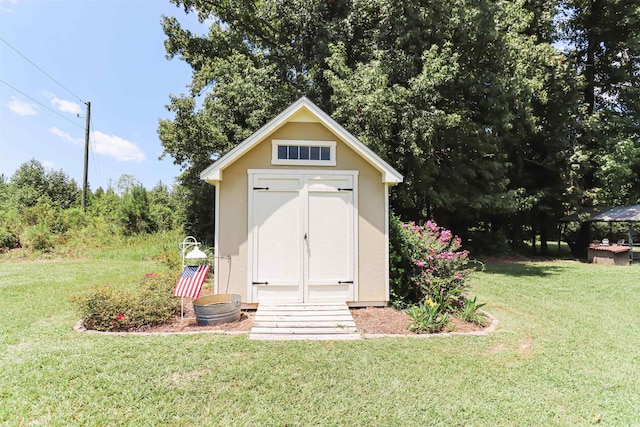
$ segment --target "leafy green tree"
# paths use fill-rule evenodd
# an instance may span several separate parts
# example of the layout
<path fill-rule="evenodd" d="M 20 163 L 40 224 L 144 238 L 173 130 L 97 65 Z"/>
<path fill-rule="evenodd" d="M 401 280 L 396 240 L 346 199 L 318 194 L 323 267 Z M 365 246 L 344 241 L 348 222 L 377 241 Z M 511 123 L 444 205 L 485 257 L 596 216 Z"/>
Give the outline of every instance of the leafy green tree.
<path fill-rule="evenodd" d="M 45 178 L 47 182 L 47 196 L 62 209 L 67 209 L 77 203 L 81 193 L 81 191 L 76 182 L 72 179 L 62 170 L 51 171 L 46 174 Z"/>
<path fill-rule="evenodd" d="M 42 163 L 34 159 L 31 159 L 20 166 L 11 178 L 9 191 L 12 195 L 15 205 L 19 209 L 35 206 L 40 198 L 46 198 L 62 209 L 66 209 L 76 203 L 80 192 L 77 183 L 72 179 L 62 170 L 46 172 Z"/>
<path fill-rule="evenodd" d="M 560 112 L 574 87 L 569 70 L 550 43 L 554 7 L 539 1 L 480 1 L 463 0 L 418 2 L 369 1 L 291 2 L 175 0 L 185 11 L 197 13 L 200 20 L 213 22 L 207 34 L 201 36 L 182 29 L 175 18 L 164 18 L 167 58 L 181 57 L 194 69 L 189 93 L 171 97 L 169 108 L 175 118 L 161 121 L 158 131 L 166 153 L 184 168 L 180 181 L 194 196 L 188 210 L 192 227 L 209 231 L 213 191 L 198 180 L 198 173 L 220 154 L 224 154 L 298 97 L 306 94 L 355 135 L 403 173 L 406 181 L 393 193 L 392 204 L 397 212 L 408 218 L 423 219 L 431 217 L 464 237 L 469 225 L 526 210 L 525 205 L 539 202 L 561 186 L 572 129 L 566 122 L 572 118 L 573 104 L 567 114 Z M 540 164 L 550 177 L 542 185 L 536 184 L 534 163 Z"/>
<path fill-rule="evenodd" d="M 4 174 L 0 174 L 0 205 L 4 206 L 5 208 L 9 205 L 10 201 L 10 192 L 9 183 L 7 178 Z"/>
<path fill-rule="evenodd" d="M 570 182 L 566 196 L 568 207 L 572 210 L 583 211 L 594 205 L 626 205 L 640 203 L 640 12 L 640 0 L 562 0 L 564 15 L 560 21 L 561 34 L 567 45 L 567 56 L 573 63 L 575 72 L 582 78 L 582 111 L 576 122 L 579 132 L 576 143 L 571 153 Z M 583 223 L 579 230 L 568 239 L 575 256 L 585 256 L 588 243 L 590 239 L 588 223 Z"/>
<path fill-rule="evenodd" d="M 138 234 L 156 231 L 156 225 L 151 215 L 148 194 L 145 188 L 140 185 L 136 185 L 126 192 L 122 197 L 119 204 L 117 205 L 115 214 L 121 225 L 125 235 Z"/>
<path fill-rule="evenodd" d="M 112 188 L 108 187 L 106 191 L 100 187 L 90 197 L 91 202 L 88 206 L 88 210 L 92 216 L 97 216 L 109 218 L 115 217 L 115 213 L 120 200 L 120 198 Z"/>
<path fill-rule="evenodd" d="M 573 189 L 578 204 L 589 206 L 593 204 L 634 204 L 640 200 L 640 0 L 564 0 L 566 16 L 563 21 L 564 37 L 571 47 L 569 54 L 584 82 L 583 93 L 584 110 L 580 122 L 582 126 L 579 142 L 573 158 Z"/>
<path fill-rule="evenodd" d="M 45 168 L 39 161 L 32 159 L 20 165 L 11 178 L 10 182 L 14 203 L 20 209 L 36 205 L 39 199 L 47 195 L 48 186 L 46 180 Z"/>
<path fill-rule="evenodd" d="M 185 222 L 185 201 L 181 194 L 173 189 L 171 192 L 168 187 L 160 181 L 157 185 L 148 192 L 151 216 L 156 224 L 158 229 L 165 231 L 181 228 Z"/>

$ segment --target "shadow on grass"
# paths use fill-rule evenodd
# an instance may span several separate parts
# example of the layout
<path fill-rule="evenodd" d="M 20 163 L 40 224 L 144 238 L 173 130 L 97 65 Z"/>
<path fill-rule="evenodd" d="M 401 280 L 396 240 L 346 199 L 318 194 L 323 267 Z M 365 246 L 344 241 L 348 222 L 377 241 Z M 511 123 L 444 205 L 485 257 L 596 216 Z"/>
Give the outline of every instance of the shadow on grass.
<path fill-rule="evenodd" d="M 566 271 L 567 267 L 550 262 L 540 262 L 533 264 L 527 261 L 490 261 L 485 263 L 485 267 L 484 272 L 487 274 L 494 274 L 507 275 L 517 277 L 542 277 L 562 274 Z"/>

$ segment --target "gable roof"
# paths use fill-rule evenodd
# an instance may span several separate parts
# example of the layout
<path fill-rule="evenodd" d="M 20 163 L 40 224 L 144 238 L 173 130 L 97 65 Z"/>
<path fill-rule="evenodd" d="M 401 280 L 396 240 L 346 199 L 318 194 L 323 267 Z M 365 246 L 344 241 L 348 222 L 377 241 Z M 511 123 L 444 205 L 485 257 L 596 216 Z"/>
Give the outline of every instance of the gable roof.
<path fill-rule="evenodd" d="M 203 171 L 200 175 L 201 179 L 212 184 L 222 180 L 222 171 L 263 140 L 271 133 L 289 121 L 316 121 L 322 124 L 339 137 L 344 143 L 355 151 L 376 169 L 382 173 L 382 183 L 395 184 L 403 181 L 403 176 L 345 129 L 307 98 L 302 97 L 287 108 L 266 124 Z"/>

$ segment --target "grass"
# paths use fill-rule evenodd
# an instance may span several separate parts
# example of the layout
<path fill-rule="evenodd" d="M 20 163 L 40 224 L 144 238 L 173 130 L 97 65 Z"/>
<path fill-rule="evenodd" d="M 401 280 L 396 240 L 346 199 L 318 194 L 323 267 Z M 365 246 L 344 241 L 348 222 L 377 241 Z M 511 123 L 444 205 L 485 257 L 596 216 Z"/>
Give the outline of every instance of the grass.
<path fill-rule="evenodd" d="M 150 260 L 145 248 L 131 248 L 124 252 L 111 252 L 85 259 L 36 260 L 0 262 L 0 425 L 92 426 L 137 425 L 204 426 L 217 425 L 506 425 L 632 425 L 638 422 L 640 379 L 640 265 L 625 267 L 601 266 L 565 261 L 504 263 L 488 264 L 485 272 L 475 274 L 473 292 L 500 321 L 496 332 L 484 337 L 460 336 L 420 339 L 396 338 L 343 342 L 271 342 L 249 341 L 246 336 L 190 335 L 148 336 L 114 336 L 75 333 L 71 328 L 78 318 L 69 299 L 92 286 L 107 283 L 127 284 L 139 280 L 145 273 L 164 268 Z"/>

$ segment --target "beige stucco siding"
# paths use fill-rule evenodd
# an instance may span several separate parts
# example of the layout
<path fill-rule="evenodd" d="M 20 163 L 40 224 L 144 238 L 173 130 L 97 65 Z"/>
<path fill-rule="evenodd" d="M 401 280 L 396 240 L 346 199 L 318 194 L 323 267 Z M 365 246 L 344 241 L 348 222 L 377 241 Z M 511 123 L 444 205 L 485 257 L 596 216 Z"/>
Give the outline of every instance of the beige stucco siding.
<path fill-rule="evenodd" d="M 248 169 L 347 170 L 359 170 L 358 181 L 358 277 L 358 301 L 386 301 L 385 244 L 385 193 L 381 173 L 321 124 L 304 122 L 288 122 L 278 129 L 222 171 L 222 181 L 218 182 L 219 202 L 218 246 L 216 254 L 219 258 L 217 276 L 219 293 L 236 293 L 242 295 L 243 301 L 247 301 L 248 264 L 248 193 Z M 330 140 L 337 141 L 336 154 L 336 167 L 314 167 L 271 165 L 272 139 L 309 140 Z M 231 259 L 224 259 L 230 255 Z"/>

